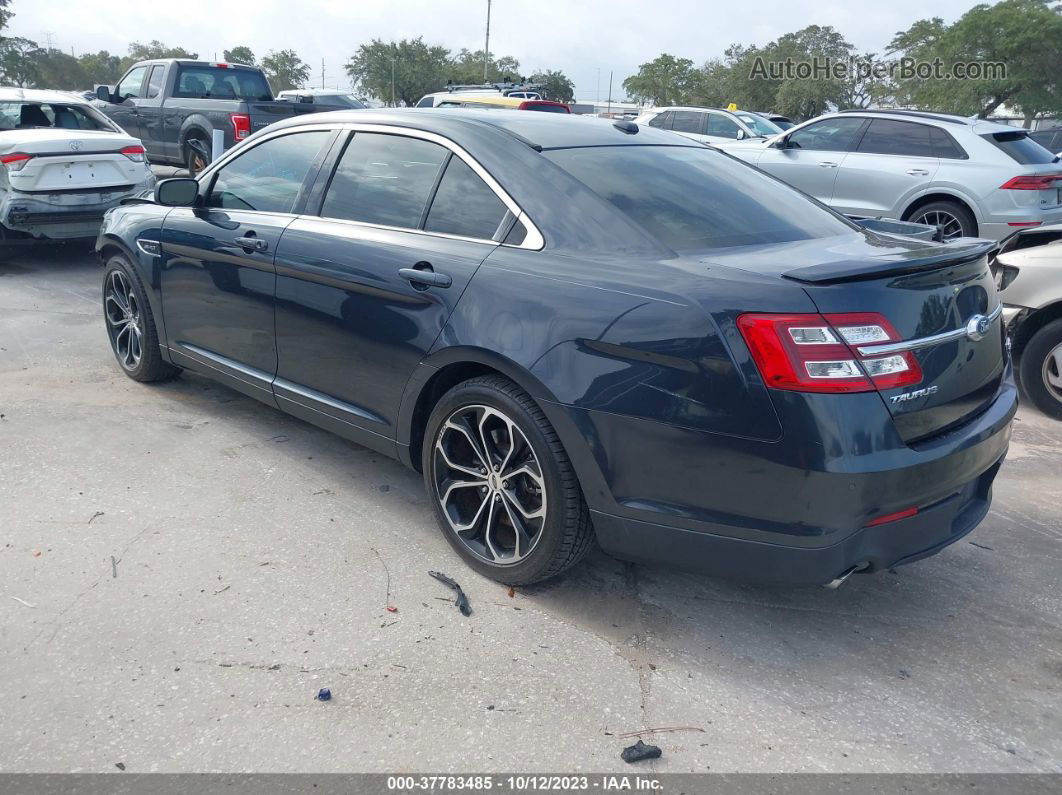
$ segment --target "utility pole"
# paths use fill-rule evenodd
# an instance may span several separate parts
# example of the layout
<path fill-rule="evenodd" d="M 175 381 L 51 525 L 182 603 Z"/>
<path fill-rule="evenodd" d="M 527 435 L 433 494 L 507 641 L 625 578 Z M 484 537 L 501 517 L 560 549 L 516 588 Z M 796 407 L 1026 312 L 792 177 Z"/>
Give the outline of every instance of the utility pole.
<path fill-rule="evenodd" d="M 41 32 L 46 42 L 46 50 L 52 50 L 52 40 L 55 35 L 54 31 L 42 31 Z"/>
<path fill-rule="evenodd" d="M 321 88 L 324 89 L 325 87 L 325 60 L 326 59 L 322 58 L 321 63 Z"/>
<path fill-rule="evenodd" d="M 396 99 L 395 88 L 395 69 L 396 59 L 393 50 L 392 65 L 392 77 L 391 75 L 392 99 L 391 106 L 396 108 L 396 104 L 395 97 Z"/>
<path fill-rule="evenodd" d="M 610 69 L 609 77 L 608 100 L 607 110 L 607 114 L 610 118 L 611 114 L 612 87 L 613 77 L 613 73 Z"/>
<path fill-rule="evenodd" d="M 486 83 L 488 78 L 489 52 L 490 26 L 491 4 L 491 0 L 487 0 L 487 11 L 486 32 L 486 36 L 484 52 L 484 83 Z"/>

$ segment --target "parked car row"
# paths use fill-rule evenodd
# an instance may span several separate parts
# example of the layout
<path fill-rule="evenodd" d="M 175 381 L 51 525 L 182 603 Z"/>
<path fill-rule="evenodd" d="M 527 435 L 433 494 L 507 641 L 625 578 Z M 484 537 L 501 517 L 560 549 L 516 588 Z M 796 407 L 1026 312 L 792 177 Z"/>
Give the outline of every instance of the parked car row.
<path fill-rule="evenodd" d="M 361 110 L 287 119 L 256 133 L 197 176 L 158 182 L 153 195 L 108 212 L 96 246 L 104 262 L 102 313 L 116 362 L 129 377 L 146 383 L 170 378 L 187 368 L 419 469 L 442 534 L 469 566 L 507 584 L 538 582 L 575 565 L 595 542 L 620 558 L 651 561 L 728 576 L 791 584 L 839 584 L 854 572 L 878 571 L 934 554 L 972 531 L 988 511 L 992 483 L 1007 451 L 1016 393 L 985 239 L 935 243 L 873 231 L 723 152 L 648 125 L 547 113 L 508 113 L 470 108 L 457 112 Z"/>

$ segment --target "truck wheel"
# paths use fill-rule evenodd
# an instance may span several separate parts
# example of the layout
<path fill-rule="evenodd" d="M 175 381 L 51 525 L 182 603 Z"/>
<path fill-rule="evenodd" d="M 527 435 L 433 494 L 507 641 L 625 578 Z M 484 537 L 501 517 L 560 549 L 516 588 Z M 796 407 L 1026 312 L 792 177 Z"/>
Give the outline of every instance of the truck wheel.
<path fill-rule="evenodd" d="M 209 165 L 209 157 L 203 153 L 210 151 L 210 144 L 206 139 L 199 135 L 193 134 L 186 140 L 184 148 L 185 152 L 185 166 L 190 176 L 195 177 Z M 196 145 L 192 145 L 194 141 Z"/>
<path fill-rule="evenodd" d="M 1021 356 L 1020 369 L 1021 384 L 1026 394 L 1035 406 L 1050 417 L 1062 420 L 1062 318 L 1045 325 L 1028 341 Z"/>

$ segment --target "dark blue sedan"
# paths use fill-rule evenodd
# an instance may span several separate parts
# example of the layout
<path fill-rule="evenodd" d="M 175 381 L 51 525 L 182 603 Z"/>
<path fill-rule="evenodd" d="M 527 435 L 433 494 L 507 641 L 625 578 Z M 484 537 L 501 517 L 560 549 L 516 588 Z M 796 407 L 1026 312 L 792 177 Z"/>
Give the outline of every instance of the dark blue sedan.
<path fill-rule="evenodd" d="M 531 583 L 558 574 L 580 560 L 594 543 L 623 559 L 652 561 L 720 575 L 791 584 L 837 584 L 854 571 L 877 571 L 931 555 L 971 531 L 988 512 L 991 485 L 1007 450 L 1016 397 L 985 240 L 930 243 L 869 231 L 722 152 L 630 122 L 509 111 L 348 111 L 299 117 L 256 133 L 194 179 L 163 180 L 152 199 L 111 210 L 99 235 L 106 327 L 118 364 L 136 381 L 160 381 L 187 368 L 421 470 L 443 534 L 470 567 L 505 584 Z"/>

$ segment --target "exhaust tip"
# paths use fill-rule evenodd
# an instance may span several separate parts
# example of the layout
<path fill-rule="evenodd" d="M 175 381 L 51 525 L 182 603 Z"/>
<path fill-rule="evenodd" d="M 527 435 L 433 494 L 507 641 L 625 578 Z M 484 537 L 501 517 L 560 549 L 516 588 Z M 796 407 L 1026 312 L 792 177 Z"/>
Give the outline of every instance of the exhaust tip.
<path fill-rule="evenodd" d="M 823 589 L 836 590 L 847 581 L 852 574 L 865 570 L 870 566 L 869 562 L 864 561 L 859 563 L 842 573 L 832 580 L 822 585 Z"/>

